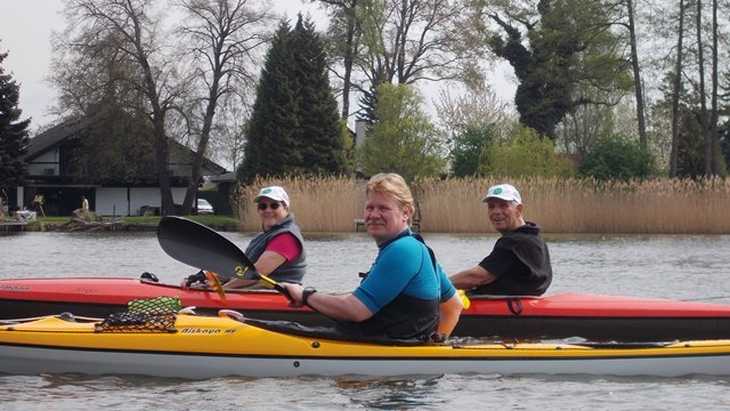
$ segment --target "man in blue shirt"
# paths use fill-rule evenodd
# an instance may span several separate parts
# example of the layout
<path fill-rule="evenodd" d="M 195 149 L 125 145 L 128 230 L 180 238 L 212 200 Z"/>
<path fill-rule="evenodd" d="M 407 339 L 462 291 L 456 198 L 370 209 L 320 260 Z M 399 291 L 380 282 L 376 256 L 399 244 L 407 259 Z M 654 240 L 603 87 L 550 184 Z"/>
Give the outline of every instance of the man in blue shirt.
<path fill-rule="evenodd" d="M 356 290 L 349 294 L 337 295 L 318 293 L 312 288 L 303 288 L 295 284 L 285 285 L 296 304 L 307 305 L 319 312 L 338 321 L 347 332 L 357 336 L 428 341 L 448 336 L 456 325 L 463 305 L 454 288 L 426 245 L 409 230 L 408 222 L 415 209 L 412 194 L 401 176 L 390 173 L 376 175 L 369 180 L 366 191 L 367 199 L 364 212 L 364 221 L 368 232 L 376 241 L 379 252 L 367 276 Z"/>

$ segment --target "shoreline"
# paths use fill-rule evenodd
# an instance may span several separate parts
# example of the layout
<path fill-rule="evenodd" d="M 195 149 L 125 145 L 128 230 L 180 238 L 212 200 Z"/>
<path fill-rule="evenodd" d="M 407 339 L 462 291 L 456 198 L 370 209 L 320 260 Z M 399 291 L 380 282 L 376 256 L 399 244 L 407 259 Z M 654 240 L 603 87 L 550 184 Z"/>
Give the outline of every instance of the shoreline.
<path fill-rule="evenodd" d="M 88 222 L 84 223 L 74 220 L 70 220 L 66 222 L 48 222 L 36 221 L 23 224 L 8 224 L 4 225 L 0 222 L 0 232 L 5 233 L 30 232 L 153 232 L 157 230 L 158 224 L 152 224 L 121 222 Z M 241 230 L 237 223 L 225 223 L 223 224 L 205 224 L 216 231 L 229 232 L 236 232 Z"/>

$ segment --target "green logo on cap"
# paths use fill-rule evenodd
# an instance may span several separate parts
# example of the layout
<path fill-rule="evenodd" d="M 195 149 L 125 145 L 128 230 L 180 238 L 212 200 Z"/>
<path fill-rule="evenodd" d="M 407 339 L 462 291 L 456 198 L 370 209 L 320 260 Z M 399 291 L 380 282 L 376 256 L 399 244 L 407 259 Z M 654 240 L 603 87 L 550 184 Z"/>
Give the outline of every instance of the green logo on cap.
<path fill-rule="evenodd" d="M 271 188 L 267 188 L 263 190 L 262 193 L 263 194 L 267 194 L 273 190 Z"/>
<path fill-rule="evenodd" d="M 493 194 L 501 194 L 503 190 L 501 187 L 496 188 L 493 192 Z"/>

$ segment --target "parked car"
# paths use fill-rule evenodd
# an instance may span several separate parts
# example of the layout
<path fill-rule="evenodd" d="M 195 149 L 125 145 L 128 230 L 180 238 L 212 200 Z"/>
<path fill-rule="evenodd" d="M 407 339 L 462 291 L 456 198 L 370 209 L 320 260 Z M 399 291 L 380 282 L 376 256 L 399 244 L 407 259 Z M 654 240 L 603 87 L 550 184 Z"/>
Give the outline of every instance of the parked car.
<path fill-rule="evenodd" d="M 205 199 L 199 198 L 197 201 L 197 210 L 198 214 L 214 214 L 214 210 L 212 205 Z"/>

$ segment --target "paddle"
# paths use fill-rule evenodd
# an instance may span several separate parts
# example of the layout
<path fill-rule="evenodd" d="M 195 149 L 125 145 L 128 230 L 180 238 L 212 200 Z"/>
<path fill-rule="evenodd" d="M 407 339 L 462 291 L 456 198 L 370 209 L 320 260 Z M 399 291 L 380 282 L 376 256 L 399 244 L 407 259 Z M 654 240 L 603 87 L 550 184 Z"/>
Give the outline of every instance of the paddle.
<path fill-rule="evenodd" d="M 459 289 L 458 291 L 457 289 L 457 294 L 461 300 L 464 310 L 468 310 L 471 305 L 471 301 L 464 290 Z"/>
<path fill-rule="evenodd" d="M 221 282 L 218 274 L 214 272 L 208 271 L 204 271 L 205 276 L 207 281 L 211 284 L 213 289 L 217 292 L 221 299 L 225 300 L 226 298 L 225 291 Z"/>
<path fill-rule="evenodd" d="M 211 271 L 222 275 L 226 278 L 238 277 L 242 279 L 248 270 L 255 270 L 254 264 L 249 260 L 245 253 L 229 240 L 210 228 L 186 218 L 174 216 L 167 216 L 162 218 L 158 226 L 157 235 L 161 248 L 170 256 L 179 261 L 205 271 Z M 291 301 L 292 299 L 287 290 L 274 280 L 264 275 L 256 273 L 258 277 L 265 283 L 283 294 Z"/>

